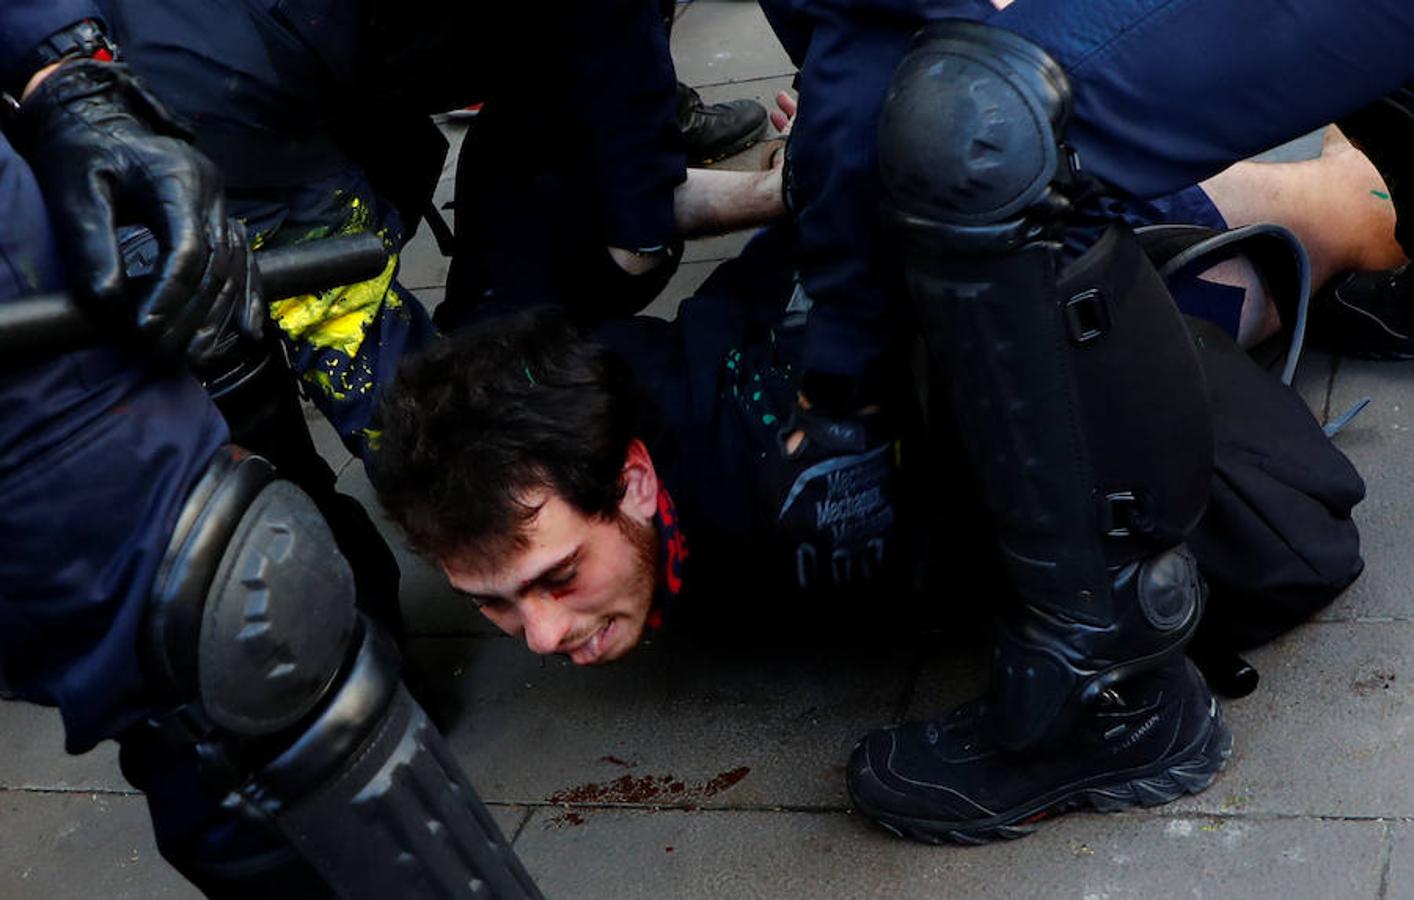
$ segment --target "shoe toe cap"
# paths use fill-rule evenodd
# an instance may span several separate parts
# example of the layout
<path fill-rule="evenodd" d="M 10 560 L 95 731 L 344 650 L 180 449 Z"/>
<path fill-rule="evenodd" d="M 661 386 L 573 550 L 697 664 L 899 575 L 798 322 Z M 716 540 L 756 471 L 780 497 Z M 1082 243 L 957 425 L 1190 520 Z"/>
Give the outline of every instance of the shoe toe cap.
<path fill-rule="evenodd" d="M 846 769 L 847 788 L 857 808 L 868 815 L 902 817 L 926 821 L 966 821 L 986 812 L 980 805 L 969 800 L 966 792 L 951 784 L 963 775 L 963 770 L 937 753 L 941 727 L 934 723 L 919 722 L 875 731 L 865 736 L 854 748 Z"/>

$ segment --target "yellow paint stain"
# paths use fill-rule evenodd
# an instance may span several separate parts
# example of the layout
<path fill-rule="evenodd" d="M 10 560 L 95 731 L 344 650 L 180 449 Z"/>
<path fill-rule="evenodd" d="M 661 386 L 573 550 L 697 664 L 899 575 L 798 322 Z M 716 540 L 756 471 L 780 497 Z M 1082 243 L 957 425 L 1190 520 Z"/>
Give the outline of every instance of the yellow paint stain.
<path fill-rule="evenodd" d="M 348 216 L 342 226 L 338 229 L 338 233 L 342 235 L 366 232 L 372 230 L 373 220 L 373 210 L 358 197 L 353 197 L 349 202 L 349 211 Z"/>
<path fill-rule="evenodd" d="M 383 434 L 381 429 L 369 428 L 363 428 L 360 432 L 364 439 L 368 448 L 372 451 L 377 452 L 381 447 L 381 442 Z"/>
<path fill-rule="evenodd" d="M 333 349 L 351 358 L 357 355 L 369 328 L 386 300 L 394 296 L 390 289 L 398 259 L 397 254 L 391 254 L 383 271 L 373 279 L 323 292 L 278 300 L 270 305 L 271 318 L 292 339 L 315 347 Z"/>

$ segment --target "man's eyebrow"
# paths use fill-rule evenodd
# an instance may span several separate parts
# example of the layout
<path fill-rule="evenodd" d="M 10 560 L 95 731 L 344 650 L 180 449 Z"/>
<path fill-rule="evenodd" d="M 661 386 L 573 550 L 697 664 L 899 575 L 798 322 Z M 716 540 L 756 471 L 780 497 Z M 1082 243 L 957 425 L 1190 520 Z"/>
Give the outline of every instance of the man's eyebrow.
<path fill-rule="evenodd" d="M 533 587 L 562 573 L 564 569 L 568 568 L 577 562 L 583 549 L 583 544 L 576 546 L 573 550 L 557 561 L 549 565 L 537 574 L 521 582 L 517 589 L 517 594 L 525 594 Z"/>

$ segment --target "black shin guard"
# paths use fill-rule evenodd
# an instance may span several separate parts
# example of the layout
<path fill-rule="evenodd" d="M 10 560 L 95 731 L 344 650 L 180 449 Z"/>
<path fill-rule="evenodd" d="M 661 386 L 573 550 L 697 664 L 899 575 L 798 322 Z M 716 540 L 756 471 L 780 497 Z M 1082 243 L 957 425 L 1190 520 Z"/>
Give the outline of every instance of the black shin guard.
<path fill-rule="evenodd" d="M 169 694 L 171 712 L 138 725 L 124 739 L 125 769 L 140 783 L 172 794 L 171 760 L 186 761 L 189 772 L 177 772 L 204 792 L 206 802 L 153 804 L 155 821 L 172 809 L 189 817 L 172 828 L 157 822 L 165 855 L 213 896 L 309 896 L 435 898 L 538 898 L 540 893 L 456 763 L 445 741 L 400 680 L 400 658 L 391 640 L 355 609 L 355 578 L 317 504 L 260 458 L 225 447 L 198 482 L 180 514 L 161 567 L 145 626 L 143 664 Z M 211 835 L 191 836 L 194 821 Z"/>
<path fill-rule="evenodd" d="M 1164 286 L 1126 229 L 1114 228 L 1062 274 L 1058 239 L 1078 180 L 1074 158 L 1059 140 L 1071 107 L 1065 74 L 1039 48 L 1008 32 L 970 22 L 944 21 L 923 30 L 897 72 L 881 119 L 880 157 L 891 217 L 902 235 L 907 278 L 940 386 L 950 396 L 982 493 L 997 523 L 1005 564 L 1022 606 L 1007 617 L 994 671 L 994 723 L 1006 747 L 1029 747 L 1064 732 L 1082 706 L 1116 680 L 1157 664 L 1180 650 L 1198 623 L 1202 584 L 1181 540 L 1203 512 L 1211 466 L 1212 438 L 1196 353 Z"/>

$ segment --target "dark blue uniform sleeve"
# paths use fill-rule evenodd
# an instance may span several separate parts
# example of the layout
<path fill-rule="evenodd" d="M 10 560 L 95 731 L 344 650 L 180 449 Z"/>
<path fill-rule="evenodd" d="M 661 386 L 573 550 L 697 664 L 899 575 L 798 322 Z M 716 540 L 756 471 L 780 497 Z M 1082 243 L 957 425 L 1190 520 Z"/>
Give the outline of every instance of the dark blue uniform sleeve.
<path fill-rule="evenodd" d="M 0 78 L 4 84 L 19 75 L 14 69 L 28 53 L 51 34 L 85 19 L 101 19 L 98 8 L 89 0 L 6 0 L 0 13 Z"/>
<path fill-rule="evenodd" d="M 1078 150 L 1082 167 L 1125 194 L 1143 198 L 1161 196 L 1198 182 L 1234 162 L 1321 127 L 1376 100 L 1414 78 L 1414 7 L 1405 0 L 1380 0 L 1354 5 L 1332 0 L 1311 0 L 1298 4 L 1277 0 L 1167 2 L 1156 0 L 1023 0 L 996 14 L 989 22 L 1024 36 L 1048 51 L 1067 72 L 1075 94 L 1075 116 L 1066 138 Z"/>
<path fill-rule="evenodd" d="M 226 435 L 226 427 L 198 382 L 187 373 L 153 369 L 117 346 L 71 353 L 16 372 L 0 368 L 0 547 L 0 681 L 23 699 L 58 706 L 64 718 L 68 750 L 79 753 L 152 713 L 161 696 L 142 674 L 139 651 L 142 617 L 173 523 L 189 489 Z M 39 190 L 27 166 L 0 135 L 0 302 L 62 288 L 62 271 Z"/>
<path fill-rule="evenodd" d="M 808 369 L 856 377 L 864 374 L 891 349 L 898 307 L 905 295 L 890 250 L 892 240 L 880 223 L 876 122 L 894 69 L 925 15 L 981 18 L 993 11 L 988 0 L 808 2 L 764 0 L 762 7 L 799 69 L 800 104 L 790 143 L 789 201 L 799 221 L 797 264 L 802 285 L 815 305 L 806 336 L 804 363 Z"/>
<path fill-rule="evenodd" d="M 685 177 L 685 157 L 676 121 L 675 78 L 667 37 L 655 0 L 606 0 L 602 2 L 564 4 L 556 15 L 565 34 L 567 84 L 573 87 L 567 110 L 586 142 L 592 171 L 602 197 L 605 233 L 611 245 L 637 249 L 670 244 L 677 234 L 673 216 L 673 190 Z"/>
<path fill-rule="evenodd" d="M 271 300 L 270 311 L 295 373 L 350 450 L 363 458 L 376 447 L 378 435 L 370 423 L 383 385 L 390 381 L 402 356 L 432 339 L 435 330 L 422 304 L 396 281 L 404 232 L 396 210 L 380 199 L 362 171 L 348 160 L 327 119 L 342 110 L 340 73 L 327 63 L 355 45 L 358 32 L 345 21 L 308 24 L 341 4 L 327 0 L 309 0 L 281 5 L 282 10 L 300 12 L 286 20 L 271 17 L 256 0 L 112 0 L 114 32 L 131 66 L 175 112 L 194 124 L 197 144 L 226 174 L 228 210 L 247 224 L 253 247 L 269 249 L 341 234 L 372 232 L 382 236 L 392 255 L 386 269 L 373 279 L 317 293 Z M 375 116 L 359 130 L 371 135 L 382 123 Z"/>

